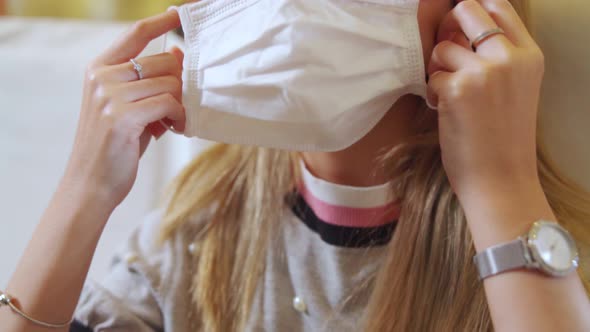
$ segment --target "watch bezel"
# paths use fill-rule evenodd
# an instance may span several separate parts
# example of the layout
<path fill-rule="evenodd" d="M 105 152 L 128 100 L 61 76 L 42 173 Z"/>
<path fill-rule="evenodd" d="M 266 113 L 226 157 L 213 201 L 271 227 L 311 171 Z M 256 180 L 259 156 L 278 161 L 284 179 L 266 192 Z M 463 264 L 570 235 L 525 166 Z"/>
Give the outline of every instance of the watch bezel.
<path fill-rule="evenodd" d="M 527 246 L 528 246 L 534 262 L 542 271 L 552 276 L 560 277 L 565 276 L 576 270 L 579 264 L 579 254 L 574 240 L 570 233 L 567 230 L 557 223 L 551 221 L 541 220 L 534 223 L 529 232 L 527 238 Z M 540 230 L 547 227 L 550 227 L 560 232 L 566 240 L 571 253 L 570 266 L 566 269 L 557 269 L 545 262 L 540 253 L 536 242 L 538 238 L 538 234 Z"/>

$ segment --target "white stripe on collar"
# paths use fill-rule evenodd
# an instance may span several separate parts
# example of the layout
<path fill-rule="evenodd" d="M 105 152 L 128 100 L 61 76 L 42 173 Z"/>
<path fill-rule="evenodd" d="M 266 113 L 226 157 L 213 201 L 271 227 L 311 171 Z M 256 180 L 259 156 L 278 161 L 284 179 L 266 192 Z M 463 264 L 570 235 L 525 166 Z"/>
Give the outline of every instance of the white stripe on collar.
<path fill-rule="evenodd" d="M 391 203 L 396 199 L 390 193 L 390 183 L 368 187 L 358 187 L 335 184 L 316 177 L 308 170 L 304 162 L 300 161 L 301 171 L 303 180 L 303 184 L 310 193 L 316 198 L 324 202 L 332 205 L 356 208 L 369 208 L 380 207 Z"/>

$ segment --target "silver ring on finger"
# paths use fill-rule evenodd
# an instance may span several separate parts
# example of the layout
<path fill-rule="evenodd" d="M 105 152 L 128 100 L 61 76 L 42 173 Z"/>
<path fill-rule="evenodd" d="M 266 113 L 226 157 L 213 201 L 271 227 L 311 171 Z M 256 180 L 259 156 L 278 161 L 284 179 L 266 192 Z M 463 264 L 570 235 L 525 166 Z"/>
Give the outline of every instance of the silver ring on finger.
<path fill-rule="evenodd" d="M 478 46 L 479 46 L 489 38 L 496 35 L 505 34 L 505 32 L 502 28 L 498 27 L 486 31 L 477 36 L 476 38 L 471 41 L 470 42 L 470 46 L 472 50 L 476 51 Z"/>
<path fill-rule="evenodd" d="M 138 80 L 142 80 L 144 78 L 143 71 L 143 66 L 136 61 L 136 59 L 130 59 L 130 61 L 133 65 L 134 69 L 138 76 Z"/>

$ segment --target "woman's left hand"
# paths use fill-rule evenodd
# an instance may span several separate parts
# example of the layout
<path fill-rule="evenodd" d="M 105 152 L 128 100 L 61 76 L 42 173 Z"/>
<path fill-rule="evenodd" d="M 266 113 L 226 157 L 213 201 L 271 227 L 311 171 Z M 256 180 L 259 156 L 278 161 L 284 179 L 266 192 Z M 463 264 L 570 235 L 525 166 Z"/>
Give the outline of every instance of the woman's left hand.
<path fill-rule="evenodd" d="M 438 107 L 440 139 L 444 166 L 452 186 L 463 205 L 477 197 L 488 199 L 491 194 L 504 193 L 508 190 L 533 186 L 540 188 L 537 170 L 536 139 L 537 118 L 541 85 L 544 73 L 544 56 L 508 0 L 466 0 L 459 3 L 442 22 L 439 35 L 439 44 L 435 47 L 429 69 L 429 103 Z M 467 39 L 474 40 L 483 33 L 501 27 L 506 34 L 496 34 L 482 41 L 473 51 Z"/>

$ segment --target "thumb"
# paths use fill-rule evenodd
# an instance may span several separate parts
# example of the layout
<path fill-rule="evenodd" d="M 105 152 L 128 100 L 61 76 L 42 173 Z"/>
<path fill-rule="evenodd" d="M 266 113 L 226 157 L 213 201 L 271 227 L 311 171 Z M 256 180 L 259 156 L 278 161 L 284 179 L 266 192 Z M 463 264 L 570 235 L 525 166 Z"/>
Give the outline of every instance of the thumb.
<path fill-rule="evenodd" d="M 173 47 L 169 52 L 175 56 L 180 64 L 183 65 L 184 57 L 184 52 L 180 49 L 177 47 Z"/>

